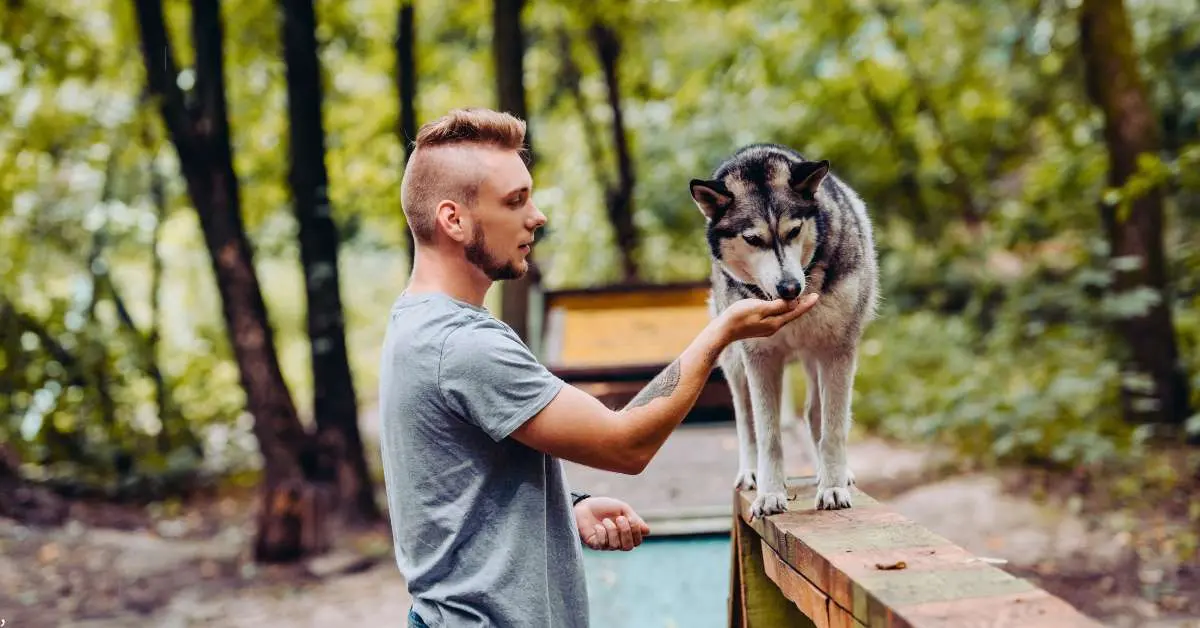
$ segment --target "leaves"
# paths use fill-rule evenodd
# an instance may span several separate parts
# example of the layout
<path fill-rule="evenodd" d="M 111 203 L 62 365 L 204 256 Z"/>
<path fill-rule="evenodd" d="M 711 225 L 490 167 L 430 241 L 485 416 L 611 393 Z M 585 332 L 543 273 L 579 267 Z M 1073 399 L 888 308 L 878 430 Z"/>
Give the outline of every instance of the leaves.
<path fill-rule="evenodd" d="M 884 2 L 810 3 L 538 0 L 526 7 L 529 124 L 538 144 L 534 199 L 550 219 L 538 256 L 546 287 L 590 286 L 619 279 L 621 258 L 605 214 L 604 182 L 592 163 L 615 164 L 603 75 L 586 32 L 601 17 L 620 36 L 622 106 L 637 183 L 634 200 L 638 266 L 648 282 L 704 279 L 710 269 L 701 219 L 685 188 L 743 143 L 780 141 L 822 160 L 862 195 L 876 226 L 885 310 L 865 341 L 856 398 L 858 422 L 892 434 L 957 443 L 969 456 L 1089 464 L 1134 451 L 1141 440 L 1119 421 L 1115 396 L 1122 379 L 1106 329 L 1114 317 L 1135 316 L 1158 298 L 1172 304 L 1195 407 L 1200 407 L 1200 31 L 1192 2 L 1128 3 L 1143 67 L 1164 134 L 1163 154 L 1140 156 L 1138 174 L 1120 189 L 1109 189 L 1102 122 L 1085 97 L 1074 3 L 1040 1 L 963 3 Z M 88 318 L 93 271 L 87 257 L 97 233 L 105 234 L 103 262 L 131 317 L 144 332 L 151 322 L 152 241 L 157 227 L 163 264 L 159 366 L 181 414 L 207 444 L 210 468 L 238 467 L 255 453 L 241 413 L 244 400 L 223 332 L 212 272 L 170 148 L 152 103 L 145 101 L 133 14 L 128 0 L 26 0 L 6 5 L 0 33 L 0 293 L 11 307 L 0 306 L 0 437 L 17 443 L 32 466 L 70 460 L 76 451 L 90 451 L 101 476 L 114 470 L 111 453 L 152 446 L 156 410 L 142 342 L 123 324 L 112 295 L 100 293 Z M 394 43 L 397 1 L 318 3 L 331 202 L 344 239 L 340 260 L 351 366 L 366 406 L 377 387 L 375 358 L 388 310 L 407 273 L 399 193 L 404 151 L 397 133 Z M 311 382 L 295 226 L 286 191 L 287 121 L 277 11 L 274 0 L 224 2 L 231 128 L 246 217 L 287 382 L 304 413 Z M 494 106 L 490 1 L 416 4 L 418 124 L 457 106 Z M 1167 194 L 1170 294 L 1106 293 L 1123 261 L 1106 259 L 1099 206 L 1124 203 L 1160 184 Z M 566 32 L 578 67 L 578 87 L 593 130 L 584 125 L 563 81 L 558 32 Z M 166 16 L 175 41 L 189 42 L 187 3 L 167 1 Z M 137 458 L 147 470 L 201 464 L 178 452 Z M 151 162 L 165 174 L 165 213 L 160 219 L 148 180 Z M 105 373 L 118 420 L 104 428 L 99 374 Z M 190 46 L 180 45 L 178 83 L 190 87 Z M 977 231 L 963 224 L 972 205 L 980 217 Z"/>

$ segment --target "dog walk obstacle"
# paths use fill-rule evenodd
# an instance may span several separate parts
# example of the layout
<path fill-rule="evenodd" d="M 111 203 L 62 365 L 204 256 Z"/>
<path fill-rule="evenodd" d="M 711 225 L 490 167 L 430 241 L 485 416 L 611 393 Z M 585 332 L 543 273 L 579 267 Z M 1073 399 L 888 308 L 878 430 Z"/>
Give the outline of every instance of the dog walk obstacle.
<path fill-rule="evenodd" d="M 754 521 L 749 515 L 756 491 L 734 491 L 729 617 L 730 627 L 905 628 L 999 627 L 1048 628 L 1096 627 L 1101 626 L 1061 599 L 971 553 L 893 511 L 855 487 L 853 491 L 854 508 L 835 511 L 815 511 L 815 477 L 794 478 L 788 481 L 789 511 Z"/>
<path fill-rule="evenodd" d="M 621 408 L 686 349 L 709 322 L 708 300 L 710 286 L 705 283 L 616 285 L 585 289 L 544 292 L 541 360 L 557 376 L 589 392 L 611 408 Z M 684 422 L 733 421 L 732 400 L 721 372 L 718 367 L 712 373 L 695 406 Z"/>

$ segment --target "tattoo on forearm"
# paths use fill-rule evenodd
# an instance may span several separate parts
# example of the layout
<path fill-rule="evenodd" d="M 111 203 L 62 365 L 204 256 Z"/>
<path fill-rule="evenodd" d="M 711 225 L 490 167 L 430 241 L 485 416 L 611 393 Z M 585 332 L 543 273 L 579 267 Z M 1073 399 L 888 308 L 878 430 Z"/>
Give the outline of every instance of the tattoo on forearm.
<path fill-rule="evenodd" d="M 668 397 L 676 390 L 680 380 L 680 363 L 678 359 L 670 364 L 662 371 L 625 406 L 626 410 L 645 405 L 657 398 Z"/>

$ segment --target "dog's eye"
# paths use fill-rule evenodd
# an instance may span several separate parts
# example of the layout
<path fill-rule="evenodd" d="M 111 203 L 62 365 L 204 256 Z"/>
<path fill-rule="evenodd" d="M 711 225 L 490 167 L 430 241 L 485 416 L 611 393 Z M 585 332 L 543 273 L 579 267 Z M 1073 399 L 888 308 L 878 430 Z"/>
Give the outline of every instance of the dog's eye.
<path fill-rule="evenodd" d="M 760 236 L 753 234 L 742 234 L 743 239 L 749 244 L 756 247 L 761 247 L 765 246 L 765 242 Z"/>
<path fill-rule="evenodd" d="M 786 234 L 785 239 L 788 241 L 794 240 L 800 233 L 802 229 L 801 227 L 794 227 Z"/>

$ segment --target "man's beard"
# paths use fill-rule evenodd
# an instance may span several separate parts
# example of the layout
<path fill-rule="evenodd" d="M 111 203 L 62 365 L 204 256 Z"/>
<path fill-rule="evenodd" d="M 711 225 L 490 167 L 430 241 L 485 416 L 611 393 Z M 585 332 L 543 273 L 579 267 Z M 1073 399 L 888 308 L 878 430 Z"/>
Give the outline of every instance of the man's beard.
<path fill-rule="evenodd" d="M 482 230 L 477 230 L 472 240 L 465 249 L 465 256 L 467 260 L 479 268 L 493 281 L 519 279 L 525 272 L 517 268 L 516 264 L 511 261 L 501 262 L 489 254 Z"/>

